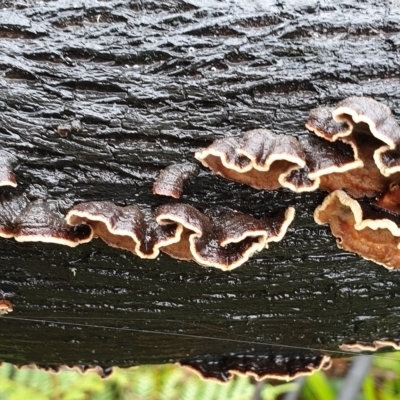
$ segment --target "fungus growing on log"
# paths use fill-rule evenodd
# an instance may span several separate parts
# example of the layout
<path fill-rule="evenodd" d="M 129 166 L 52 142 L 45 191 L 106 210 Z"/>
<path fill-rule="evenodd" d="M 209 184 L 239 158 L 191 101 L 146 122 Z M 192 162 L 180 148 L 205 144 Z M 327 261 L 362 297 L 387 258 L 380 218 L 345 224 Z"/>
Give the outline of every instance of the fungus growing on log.
<path fill-rule="evenodd" d="M 267 243 L 282 239 L 294 217 L 294 209 L 290 208 L 274 217 L 258 220 L 246 214 L 227 209 L 210 210 L 207 214 L 203 214 L 192 206 L 184 204 L 169 204 L 158 207 L 155 212 L 155 221 L 152 215 L 146 218 L 136 205 L 120 207 L 110 202 L 89 202 L 76 205 L 67 213 L 66 220 L 70 225 L 83 224 L 89 224 L 95 235 L 111 246 L 128 250 L 142 258 L 156 258 L 161 250 L 174 258 L 185 260 L 193 260 L 204 266 L 214 267 L 224 270 L 232 270 L 247 261 L 252 254 L 267 247 Z"/>
<path fill-rule="evenodd" d="M 350 138 L 337 143 L 332 143 L 316 137 L 308 136 L 303 136 L 298 140 L 294 137 L 283 135 L 276 135 L 265 129 L 259 129 L 245 133 L 243 139 L 226 138 L 215 141 L 207 148 L 196 153 L 195 157 L 201 161 L 204 166 L 208 167 L 214 172 L 224 177 L 238 182 L 247 184 L 257 189 L 276 189 L 282 186 L 297 192 L 314 191 L 320 187 L 326 190 L 335 190 L 339 184 L 341 189 L 347 180 L 341 180 L 339 176 L 350 171 L 362 167 L 363 163 L 359 156 L 355 140 Z"/>
<path fill-rule="evenodd" d="M 345 343 L 339 346 L 340 350 L 357 353 L 364 352 L 375 352 L 382 348 L 391 348 L 394 350 L 400 350 L 400 340 L 395 340 L 383 339 L 381 340 L 376 340 L 371 343 L 363 342 L 359 342 L 357 341 L 349 343 Z"/>
<path fill-rule="evenodd" d="M 10 186 L 15 187 L 17 186 L 17 182 L 15 178 L 15 175 L 13 171 L 13 164 L 15 161 L 15 157 L 3 150 L 0 150 L 0 186 Z"/>
<path fill-rule="evenodd" d="M 400 216 L 400 186 L 394 183 L 390 185 L 389 190 L 385 193 L 376 201 L 375 205 L 380 208 L 384 210 L 389 211 Z"/>
<path fill-rule="evenodd" d="M 160 172 L 153 185 L 153 194 L 175 197 L 176 199 L 180 198 L 183 192 L 183 186 L 186 181 L 193 178 L 197 176 L 199 170 L 197 165 L 185 163 L 186 164 L 176 164 L 169 166 Z"/>
<path fill-rule="evenodd" d="M 303 168 L 294 170 L 282 178 L 282 186 L 286 187 L 295 192 L 313 191 L 320 187 L 325 190 L 330 191 L 336 189 L 338 184 L 342 189 L 345 181 L 341 178 L 346 172 L 363 166 L 363 162 L 359 159 L 357 147 L 355 141 L 351 139 L 345 142 L 330 143 L 317 137 L 309 136 L 302 136 L 299 140 L 303 149 L 305 154 L 306 166 Z"/>
<path fill-rule="evenodd" d="M 323 201 L 322 205 L 318 206 L 314 213 L 314 219 L 319 224 L 329 224 L 333 235 L 337 238 L 337 243 L 340 248 L 356 253 L 362 257 L 382 265 L 389 269 L 396 268 L 400 268 L 400 216 L 395 216 L 391 213 L 375 209 L 368 203 L 362 203 L 353 199 L 343 191 L 337 190 L 328 195 Z"/>
<path fill-rule="evenodd" d="M 74 247 L 82 243 L 89 242 L 92 238 L 93 234 L 89 226 L 85 225 L 71 226 L 67 224 L 65 220 L 54 214 L 47 203 L 42 200 L 38 200 L 33 202 L 29 202 L 22 196 L 2 196 L 0 199 L 0 237 L 9 238 L 14 237 L 17 242 L 39 242 L 54 243 Z"/>
<path fill-rule="evenodd" d="M 309 375 L 319 370 L 329 368 L 331 364 L 330 357 L 323 355 L 307 355 L 300 357 L 292 357 L 261 355 L 244 354 L 242 355 L 229 355 L 216 358 L 203 358 L 185 359 L 178 362 L 180 366 L 190 370 L 197 374 L 202 379 L 216 381 L 220 383 L 226 383 L 230 381 L 234 375 L 252 376 L 258 381 L 266 379 L 292 380 L 300 376 Z"/>
<path fill-rule="evenodd" d="M 352 125 L 344 121 L 340 122 L 335 121 L 332 116 L 333 108 L 324 107 L 320 107 L 311 110 L 309 114 L 308 119 L 305 125 L 307 129 L 313 132 L 318 136 L 322 138 L 330 141 L 334 141 L 338 138 L 347 136 L 351 133 L 352 129 Z"/>
<path fill-rule="evenodd" d="M 11 302 L 7 300 L 3 299 L 0 299 L 0 316 L 3 315 L 7 314 L 13 311 L 13 307 Z"/>
<path fill-rule="evenodd" d="M 161 247 L 166 246 L 179 241 L 182 227 L 175 224 L 164 226 L 158 225 L 150 214 L 146 217 L 142 211 L 135 205 L 131 205 L 124 207 L 117 206 L 111 202 L 105 201 L 103 202 L 89 202 L 76 205 L 69 211 L 66 217 L 67 223 L 71 225 L 88 224 L 92 229 L 95 237 L 99 237 L 110 246 L 127 250 L 142 258 L 152 259 L 158 257 Z"/>
<path fill-rule="evenodd" d="M 214 267 L 226 271 L 235 269 L 244 263 L 256 252 L 268 247 L 269 242 L 278 241 L 282 239 L 294 217 L 295 210 L 291 208 L 280 212 L 274 217 L 259 220 L 245 214 L 230 209 L 217 209 L 209 210 L 204 214 L 192 206 L 184 204 L 169 204 L 158 207 L 156 211 L 156 220 L 160 225 L 165 226 L 172 224 L 178 224 L 184 228 L 179 242 L 165 247 L 161 250 L 175 258 L 189 260 L 193 260 L 203 266 Z"/>
<path fill-rule="evenodd" d="M 377 141 L 373 156 L 376 165 L 383 176 L 388 177 L 400 171 L 400 127 L 393 116 L 389 107 L 371 98 L 365 97 L 357 97 L 353 96 L 339 102 L 333 110 L 325 108 L 311 110 L 306 127 L 321 137 L 332 142 L 352 135 L 367 134 L 372 135 Z M 330 118 L 330 111 L 332 120 Z"/>
<path fill-rule="evenodd" d="M 224 177 L 240 183 L 244 183 L 257 189 L 267 189 L 271 190 L 281 187 L 280 179 L 289 173 L 294 169 L 305 167 L 305 156 L 300 144 L 295 138 L 287 135 L 276 135 L 266 129 L 256 129 L 245 133 L 243 138 L 226 138 L 217 140 L 208 147 L 195 153 L 195 157 L 205 166 L 209 168 L 215 173 Z"/>
<path fill-rule="evenodd" d="M 34 364 L 29 364 L 25 365 L 15 365 L 16 368 L 20 370 L 26 369 L 33 370 L 38 370 L 47 372 L 55 374 L 66 371 L 71 371 L 78 372 L 82 374 L 90 373 L 94 373 L 98 375 L 102 379 L 110 377 L 113 371 L 113 367 L 104 367 L 93 365 L 87 366 L 89 365 L 76 365 L 72 366 L 66 365 L 46 365 L 46 366 Z"/>

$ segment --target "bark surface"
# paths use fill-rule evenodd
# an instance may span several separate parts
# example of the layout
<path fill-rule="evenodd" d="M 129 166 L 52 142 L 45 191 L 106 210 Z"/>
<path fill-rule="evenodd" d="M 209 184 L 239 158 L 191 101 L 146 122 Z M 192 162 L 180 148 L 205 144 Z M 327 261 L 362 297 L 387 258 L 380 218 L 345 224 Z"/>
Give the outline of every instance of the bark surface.
<path fill-rule="evenodd" d="M 152 184 L 160 169 L 174 163 L 193 162 L 194 151 L 228 135 L 239 136 L 247 130 L 266 127 L 280 134 L 302 135 L 309 110 L 320 105 L 330 106 L 350 95 L 367 95 L 390 106 L 396 117 L 400 111 L 399 70 L 400 6 L 380 1 L 221 1 L 208 0 L 78 1 L 2 1 L 0 12 L 0 148 L 12 152 L 18 159 L 15 170 L 19 187 L 0 192 L 46 199 L 62 216 L 75 203 L 93 200 L 108 200 L 120 205 L 136 204 L 149 209 L 174 200 L 152 195 Z M 0 291 L 13 295 L 14 312 L 0 319 L 0 359 L 14 363 L 127 365 L 175 361 L 183 358 L 243 353 L 281 355 L 334 354 L 344 342 L 400 338 L 400 271 L 391 271 L 338 249 L 328 227 L 316 226 L 311 215 L 326 193 L 320 192 L 297 195 L 287 190 L 260 191 L 218 178 L 202 167 L 199 176 L 186 187 L 181 200 L 200 209 L 223 205 L 262 218 L 290 205 L 296 207 L 296 218 L 284 240 L 263 251 L 237 270 L 227 273 L 162 256 L 155 260 L 142 260 L 124 251 L 111 248 L 98 240 L 73 248 L 0 239 Z"/>

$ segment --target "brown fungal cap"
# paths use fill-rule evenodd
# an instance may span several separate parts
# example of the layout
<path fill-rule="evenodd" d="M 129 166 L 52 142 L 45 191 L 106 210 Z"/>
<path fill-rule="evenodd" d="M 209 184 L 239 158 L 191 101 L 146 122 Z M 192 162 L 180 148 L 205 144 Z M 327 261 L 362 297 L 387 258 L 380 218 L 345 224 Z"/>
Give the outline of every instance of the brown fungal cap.
<path fill-rule="evenodd" d="M 305 166 L 304 155 L 303 151 L 297 140 L 293 137 L 285 135 L 276 135 L 265 129 L 257 129 L 245 133 L 244 137 L 240 139 L 234 138 L 228 138 L 217 140 L 207 148 L 200 151 L 196 152 L 195 157 L 205 166 L 209 168 L 215 173 L 224 177 L 240 183 L 244 183 L 257 189 L 276 189 L 280 187 L 279 178 L 287 174 L 294 169 L 300 168 Z"/>
<path fill-rule="evenodd" d="M 186 181 L 195 177 L 198 175 L 198 166 L 194 164 L 187 164 L 176 164 L 168 167 L 161 171 L 153 185 L 153 194 L 169 196 L 176 198 L 180 198 L 183 192 L 183 186 Z"/>
<path fill-rule="evenodd" d="M 321 108 L 316 108 L 310 111 L 306 124 L 306 128 L 315 133 L 316 135 L 329 141 L 334 141 L 338 138 L 348 136 L 351 132 L 353 127 L 351 122 L 347 121 L 339 122 L 335 121 L 332 117 L 332 109 L 325 107 L 319 107 Z"/>
<path fill-rule="evenodd" d="M 336 174 L 340 181 L 342 173 L 362 167 L 363 163 L 358 156 L 358 150 L 354 139 L 349 139 L 345 142 L 340 142 L 331 143 L 317 137 L 302 136 L 299 140 L 305 153 L 306 167 L 300 169 L 296 169 L 280 179 L 282 186 L 287 187 L 295 192 L 314 191 L 322 184 L 324 188 L 330 190 L 329 181 L 324 180 L 325 176 Z"/>
<path fill-rule="evenodd" d="M 234 375 L 252 376 L 259 381 L 265 379 L 291 380 L 304 375 L 309 375 L 316 371 L 329 368 L 331 363 L 330 357 L 322 355 L 298 356 L 294 357 L 242 354 L 244 355 L 231 355 L 214 358 L 210 358 L 188 359 L 179 361 L 178 365 L 194 372 L 204 380 L 212 380 L 221 383 L 225 383 L 232 379 Z"/>
<path fill-rule="evenodd" d="M 182 228 L 172 225 L 162 227 L 155 223 L 151 215 L 146 219 L 142 211 L 135 205 L 120 207 L 110 202 L 88 202 L 76 205 L 67 213 L 66 220 L 70 225 L 87 224 L 92 228 L 95 237 L 99 237 L 109 245 L 115 247 L 124 249 L 132 252 L 142 258 L 154 258 L 158 256 L 160 247 L 179 241 L 179 236 Z"/>
<path fill-rule="evenodd" d="M 182 226 L 183 230 L 180 241 L 172 246 L 166 246 L 162 250 L 173 257 L 181 259 L 192 259 L 201 265 L 216 268 L 227 271 L 238 267 L 247 261 L 254 253 L 266 248 L 268 242 L 281 240 L 294 217 L 294 209 L 290 208 L 280 213 L 274 218 L 258 220 L 248 215 L 228 209 L 210 210 L 203 214 L 192 206 L 184 204 L 171 204 L 157 207 L 156 220 L 161 225 L 166 225 L 176 223 Z"/>
<path fill-rule="evenodd" d="M 0 186 L 9 186 L 16 187 L 17 183 L 15 177 L 12 166 L 15 161 L 15 157 L 14 157 L 6 151 L 0 150 Z"/>
<path fill-rule="evenodd" d="M 37 241 L 51 243 L 55 243 L 74 247 L 79 244 L 88 242 L 92 239 L 93 233 L 89 226 L 85 225 L 72 226 L 68 225 L 64 219 L 58 217 L 51 211 L 49 207 L 44 201 L 39 200 L 28 204 L 16 218 L 13 222 L 13 235 L 15 239 L 20 242 L 28 242 Z"/>
<path fill-rule="evenodd" d="M 400 171 L 400 154 L 399 150 L 400 142 L 400 127 L 393 116 L 391 110 L 387 106 L 367 97 L 349 97 L 339 103 L 332 112 L 333 119 L 338 122 L 347 122 L 353 126 L 352 130 L 364 132 L 368 131 L 377 139 L 386 144 L 376 149 L 374 156 L 375 162 L 381 172 L 385 176 L 389 176 Z"/>
<path fill-rule="evenodd" d="M 13 307 L 11 302 L 7 300 L 3 299 L 0 299 L 0 316 L 3 315 L 4 315 L 13 311 Z"/>
<path fill-rule="evenodd" d="M 376 206 L 384 210 L 389 211 L 395 214 L 400 215 L 400 186 L 397 184 L 392 184 L 387 192 L 385 193 L 380 197 L 376 203 Z"/>
<path fill-rule="evenodd" d="M 348 251 L 354 252 L 366 259 L 371 260 L 388 268 L 400 268 L 400 252 L 399 248 L 400 240 L 400 218 L 386 212 L 373 209 L 368 203 L 362 203 L 362 204 L 348 196 L 344 191 L 338 190 L 333 192 L 325 198 L 324 203 L 315 209 L 314 218 L 318 224 L 329 224 L 333 234 L 337 239 L 338 246 Z"/>

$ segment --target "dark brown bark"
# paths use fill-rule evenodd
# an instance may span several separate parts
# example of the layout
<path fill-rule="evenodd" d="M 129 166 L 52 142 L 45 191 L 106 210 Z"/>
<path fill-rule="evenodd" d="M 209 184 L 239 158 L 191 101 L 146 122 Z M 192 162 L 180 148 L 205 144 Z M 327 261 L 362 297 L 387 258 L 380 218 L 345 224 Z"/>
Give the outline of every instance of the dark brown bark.
<path fill-rule="evenodd" d="M 152 184 L 160 169 L 177 162 L 193 162 L 193 151 L 210 144 L 215 139 L 265 126 L 280 134 L 302 135 L 309 110 L 320 105 L 331 105 L 350 95 L 368 95 L 390 106 L 396 115 L 400 109 L 398 46 L 400 42 L 400 9 L 377 1 L 305 2 L 283 5 L 279 2 L 149 1 L 116 1 L 80 2 L 48 1 L 40 4 L 22 0 L 15 6 L 6 2 L 0 12 L 0 148 L 11 152 L 19 159 L 15 171 L 19 187 L 1 192 L 46 199 L 63 214 L 75 203 L 92 200 L 109 200 L 121 205 L 134 204 L 151 209 L 170 200 L 152 194 Z M 250 262 L 229 274 L 162 256 L 155 260 L 143 260 L 109 247 L 97 240 L 73 249 L 61 246 L 0 240 L 1 273 L 0 290 L 13 294 L 14 312 L 0 319 L 0 359 L 16 363 L 79 363 L 115 365 L 168 362 L 188 357 L 241 353 L 285 355 L 329 354 L 345 341 L 399 338 L 400 275 L 337 248 L 328 228 L 315 225 L 311 214 L 326 194 L 320 192 L 298 195 L 285 190 L 264 192 L 223 180 L 202 168 L 199 176 L 186 186 L 182 200 L 200 209 L 224 205 L 261 218 L 288 206 L 296 207 L 296 219 L 284 240 L 252 258 Z M 32 318 L 38 321 L 17 320 L 13 318 Z"/>

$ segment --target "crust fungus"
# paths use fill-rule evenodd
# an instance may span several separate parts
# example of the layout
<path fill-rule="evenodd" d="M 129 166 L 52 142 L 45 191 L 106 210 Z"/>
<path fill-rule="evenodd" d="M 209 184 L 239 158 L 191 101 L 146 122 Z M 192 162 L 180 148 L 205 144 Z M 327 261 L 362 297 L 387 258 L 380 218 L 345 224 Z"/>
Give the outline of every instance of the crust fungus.
<path fill-rule="evenodd" d="M 375 352 L 382 348 L 387 348 L 391 347 L 394 350 L 400 350 L 400 342 L 386 339 L 376 340 L 371 343 L 363 342 L 359 342 L 345 343 L 339 346 L 340 350 L 348 352 L 352 352 L 357 353 L 368 351 L 369 352 Z"/>
<path fill-rule="evenodd" d="M 113 367 L 104 367 L 93 365 L 94 366 L 80 365 L 71 366 L 65 365 L 48 365 L 44 366 L 35 364 L 30 364 L 26 365 L 16 365 L 15 367 L 18 369 L 22 369 L 39 370 L 52 373 L 57 374 L 61 372 L 68 371 L 78 372 L 84 374 L 92 372 L 98 375 L 101 379 L 107 378 L 111 375 L 113 371 Z"/>
<path fill-rule="evenodd" d="M 309 375 L 321 369 L 328 369 L 331 365 L 331 361 L 330 357 L 322 355 L 298 356 L 292 357 L 260 355 L 243 354 L 245 355 L 232 355 L 221 357 L 217 359 L 210 358 L 181 360 L 177 364 L 194 372 L 203 380 L 210 380 L 222 383 L 226 383 L 230 381 L 234 375 L 252 376 L 258 381 L 266 379 L 292 380 L 300 376 Z"/>
<path fill-rule="evenodd" d="M 300 144 L 294 137 L 283 135 L 277 135 L 272 133 L 266 129 L 257 129 L 245 133 L 244 138 L 226 138 L 217 140 L 207 148 L 200 151 L 196 152 L 195 157 L 205 166 L 209 168 L 215 173 L 229 179 L 252 186 L 257 189 L 278 189 L 281 185 L 280 180 L 292 170 L 305 167 L 305 156 Z"/>
<path fill-rule="evenodd" d="M 0 186 L 11 186 L 16 188 L 17 184 L 13 170 L 13 164 L 15 161 L 15 157 L 14 157 L 6 151 L 0 150 Z"/>
<path fill-rule="evenodd" d="M 82 243 L 89 242 L 93 236 L 92 230 L 86 225 L 81 224 L 77 226 L 71 226 L 67 224 L 65 220 L 56 216 L 45 202 L 39 200 L 28 204 L 26 208 L 14 219 L 14 239 L 20 242 L 27 242 L 38 241 L 42 242 L 62 244 L 70 247 L 74 247 Z"/>
<path fill-rule="evenodd" d="M 7 314 L 13 311 L 13 307 L 11 302 L 7 300 L 3 299 L 0 299 L 0 316 L 3 315 Z"/>
<path fill-rule="evenodd" d="M 400 171 L 400 127 L 393 116 L 391 110 L 386 105 L 382 104 L 371 98 L 365 97 L 350 97 L 338 103 L 334 109 L 320 108 L 311 111 L 306 126 L 320 137 L 332 142 L 352 135 L 368 134 L 377 139 L 373 157 L 376 165 L 383 176 L 388 177 Z M 361 140 L 359 145 L 363 146 Z"/>
<path fill-rule="evenodd" d="M 9 197 L 3 196 L 0 200 L 0 237 L 9 238 L 14 237 L 16 241 L 23 242 L 41 242 L 61 244 L 74 247 L 81 243 L 85 243 L 91 240 L 93 235 L 91 229 L 87 225 L 72 226 L 68 225 L 64 219 L 60 218 L 52 212 L 48 204 L 41 200 L 29 203 L 23 196 Z"/>
<path fill-rule="evenodd" d="M 183 228 L 180 242 L 164 247 L 162 251 L 177 259 L 193 260 L 204 266 L 217 268 L 225 271 L 232 270 L 243 264 L 256 252 L 268 247 L 269 242 L 278 241 L 282 239 L 294 217 L 294 209 L 290 208 L 279 213 L 275 217 L 259 220 L 239 212 L 227 209 L 210 210 L 203 214 L 192 206 L 184 204 L 169 204 L 158 207 L 156 211 L 156 220 L 162 227 L 177 224 Z"/>
<path fill-rule="evenodd" d="M 332 190 L 343 187 L 347 182 L 340 177 L 348 172 L 363 167 L 363 162 L 359 157 L 356 142 L 352 137 L 337 143 L 332 143 L 316 137 L 302 135 L 299 140 L 293 137 L 285 135 L 276 135 L 265 129 L 259 129 L 245 133 L 243 139 L 226 138 L 215 141 L 207 148 L 196 153 L 195 157 L 201 161 L 204 166 L 208 167 L 214 172 L 224 177 L 238 182 L 247 184 L 257 189 L 265 189 L 270 190 L 285 187 L 297 192 L 313 191 L 320 187 L 326 190 Z"/>
<path fill-rule="evenodd" d="M 110 246 L 127 250 L 137 255 L 142 258 L 152 259 L 158 257 L 161 247 L 166 246 L 179 241 L 182 228 L 174 224 L 166 226 L 161 226 L 156 223 L 152 216 L 145 217 L 144 213 L 135 205 L 120 207 L 110 202 L 92 202 L 82 203 L 75 206 L 69 211 L 66 217 L 67 223 L 71 225 L 88 224 L 92 229 L 95 237 L 99 237 Z"/>
<path fill-rule="evenodd" d="M 173 197 L 177 199 L 180 198 L 183 192 L 183 186 L 186 181 L 195 177 L 198 175 L 198 166 L 193 164 L 176 164 L 168 167 L 161 171 L 153 185 L 153 194 L 168 196 Z"/>
<path fill-rule="evenodd" d="M 294 170 L 281 179 L 282 186 L 286 187 L 295 192 L 313 191 L 320 187 L 321 188 L 329 191 L 338 188 L 335 186 L 345 187 L 345 181 L 343 177 L 347 171 L 350 171 L 363 166 L 363 162 L 359 159 L 357 146 L 354 140 L 350 139 L 345 142 L 330 143 L 317 137 L 307 136 L 302 136 L 299 140 L 305 153 L 306 167 Z"/>
<path fill-rule="evenodd" d="M 396 216 L 391 213 L 376 209 L 371 204 L 364 202 L 359 202 L 353 199 L 343 191 L 337 190 L 328 195 L 325 199 L 322 205 L 318 206 L 314 214 L 315 221 L 319 224 L 329 224 L 333 234 L 337 239 L 338 246 L 343 249 L 356 253 L 362 257 L 382 265 L 389 269 L 400 267 L 400 216 Z"/>

